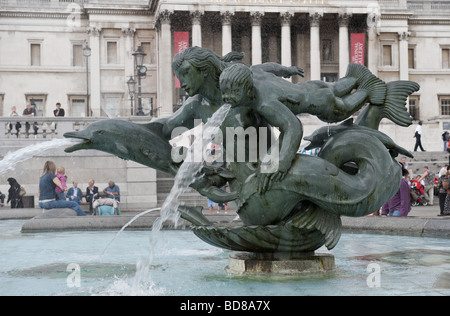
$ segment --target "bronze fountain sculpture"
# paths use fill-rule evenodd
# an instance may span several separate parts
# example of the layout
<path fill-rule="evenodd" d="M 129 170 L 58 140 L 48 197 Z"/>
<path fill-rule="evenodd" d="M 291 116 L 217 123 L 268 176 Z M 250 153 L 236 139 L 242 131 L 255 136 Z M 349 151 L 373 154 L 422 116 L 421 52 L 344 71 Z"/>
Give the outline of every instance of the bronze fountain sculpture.
<path fill-rule="evenodd" d="M 338 243 L 341 233 L 341 216 L 365 216 L 378 209 L 398 191 L 401 177 L 401 165 L 393 159 L 399 154 L 413 157 L 408 151 L 396 145 L 392 139 L 378 131 L 380 120 L 386 118 L 401 126 L 411 126 L 412 119 L 405 107 L 408 96 L 419 89 L 418 83 L 407 81 L 383 82 L 362 65 L 350 64 L 346 76 L 334 83 L 315 81 L 294 84 L 282 78 L 297 75 L 303 76 L 303 70 L 297 67 L 284 67 L 275 63 L 249 66 L 239 62 L 243 55 L 233 52 L 222 58 L 206 48 L 192 47 L 174 56 L 173 67 L 183 87 L 190 96 L 179 110 L 171 116 L 146 124 L 139 124 L 118 120 L 106 120 L 95 122 L 82 131 L 66 133 L 64 137 L 83 139 L 81 143 L 66 149 L 66 153 L 86 149 L 96 149 L 175 175 L 182 163 L 173 161 L 171 155 L 173 149 L 169 142 L 173 137 L 173 131 L 178 127 L 193 128 L 195 118 L 205 122 L 226 102 L 230 108 L 220 127 L 223 137 L 222 147 L 226 158 L 204 167 L 191 187 L 215 202 L 239 201 L 238 213 L 244 225 L 230 226 L 211 223 L 197 207 L 179 207 L 180 216 L 192 223 L 194 233 L 207 243 L 231 250 L 258 253 L 311 253 L 324 245 L 330 250 Z M 245 158 L 238 160 L 234 134 L 227 134 L 227 128 L 246 130 L 251 129 L 261 138 L 264 130 L 270 131 L 270 127 L 277 127 L 281 131 L 278 140 L 269 134 L 266 153 L 257 149 L 250 139 L 243 136 L 242 143 L 245 148 Z M 309 113 L 328 123 L 343 123 L 319 129 L 305 139 L 311 142 L 307 149 L 320 148 L 318 156 L 296 154 L 303 136 L 302 124 L 297 114 Z M 350 117 L 365 106 L 354 122 Z M 228 181 L 230 193 L 221 189 Z M 257 158 L 253 161 L 249 158 L 255 149 Z"/>

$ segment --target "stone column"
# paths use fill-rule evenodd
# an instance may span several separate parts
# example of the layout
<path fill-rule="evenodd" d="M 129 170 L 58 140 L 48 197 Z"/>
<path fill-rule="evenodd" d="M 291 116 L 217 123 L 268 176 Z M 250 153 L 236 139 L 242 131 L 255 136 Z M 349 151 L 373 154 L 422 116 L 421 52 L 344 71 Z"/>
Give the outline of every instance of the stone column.
<path fill-rule="evenodd" d="M 158 15 L 157 21 L 159 32 L 158 67 L 159 86 L 158 87 L 158 101 L 159 117 L 169 117 L 173 112 L 173 95 L 174 87 L 173 78 L 174 74 L 172 70 L 172 60 L 173 50 L 172 43 L 171 20 L 172 12 L 165 10 Z"/>
<path fill-rule="evenodd" d="M 262 13 L 258 12 L 254 12 L 249 15 L 251 15 L 252 31 L 252 64 L 254 65 L 263 63 L 262 62 L 262 52 L 261 29 L 261 23 L 263 15 Z"/>
<path fill-rule="evenodd" d="M 136 30 L 135 28 L 126 27 L 122 28 L 125 39 L 125 83 L 124 88 L 128 96 L 128 100 L 132 99 L 129 93 L 127 82 L 130 77 L 131 76 L 135 77 L 135 71 L 134 58 L 132 54 L 134 53 L 134 37 Z M 131 115 L 131 106 L 130 102 L 125 102 L 125 115 Z M 135 112 L 133 108 L 133 114 Z"/>
<path fill-rule="evenodd" d="M 100 42 L 101 28 L 97 27 L 89 27 L 88 33 L 90 37 L 89 41 L 89 45 L 91 49 L 91 55 L 89 58 L 90 82 L 90 113 L 86 114 L 89 116 L 99 117 L 101 114 L 101 104 L 102 100 L 101 95 L 101 84 L 100 61 Z"/>
<path fill-rule="evenodd" d="M 203 13 L 197 10 L 191 13 L 192 23 L 192 46 L 195 46 L 202 47 L 202 34 L 201 21 L 203 14 Z"/>
<path fill-rule="evenodd" d="M 321 80 L 321 65 L 320 60 L 321 62 L 320 43 L 320 22 L 322 15 L 316 12 L 316 13 L 310 15 L 310 44 L 311 48 L 310 55 L 310 64 L 311 80 Z"/>
<path fill-rule="evenodd" d="M 134 37 L 136 30 L 135 28 L 126 27 L 122 28 L 122 30 L 123 35 L 124 33 L 125 41 L 125 75 L 128 76 L 134 76 L 134 59 L 133 54 L 135 50 L 134 45 Z"/>
<path fill-rule="evenodd" d="M 287 12 L 280 16 L 281 20 L 281 64 L 288 67 L 292 65 L 291 42 L 291 21 L 293 16 L 291 13 Z"/>
<path fill-rule="evenodd" d="M 229 11 L 225 11 L 227 12 L 221 13 L 222 25 L 222 56 L 224 56 L 232 51 L 232 18 L 234 14 Z"/>
<path fill-rule="evenodd" d="M 378 12 L 370 12 L 367 17 L 368 37 L 368 68 L 376 77 L 378 74 L 379 53 L 378 36 L 378 27 L 380 19 L 380 16 Z"/>
<path fill-rule="evenodd" d="M 348 25 L 351 15 L 344 13 L 346 14 L 339 14 L 338 18 L 339 26 L 339 74 L 340 78 L 344 77 L 346 73 L 347 68 L 350 61 L 350 53 L 349 40 Z"/>
<path fill-rule="evenodd" d="M 409 32 L 401 32 L 397 35 L 399 35 L 399 62 L 400 76 L 400 80 L 409 80 L 409 67 L 408 56 L 409 58 L 408 51 L 408 46 Z"/>

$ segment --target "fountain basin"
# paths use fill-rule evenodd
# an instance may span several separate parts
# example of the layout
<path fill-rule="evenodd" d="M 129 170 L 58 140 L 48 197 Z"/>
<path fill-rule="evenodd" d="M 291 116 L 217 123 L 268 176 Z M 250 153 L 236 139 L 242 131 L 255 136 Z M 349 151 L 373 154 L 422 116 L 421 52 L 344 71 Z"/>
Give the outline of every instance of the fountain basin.
<path fill-rule="evenodd" d="M 426 237 L 450 238 L 450 219 L 446 219 L 434 217 L 409 217 L 403 218 L 381 217 L 364 217 L 356 218 L 342 217 L 342 223 L 344 231 L 351 232 Z M 125 211 L 123 216 L 99 217 L 95 216 L 79 217 L 73 217 L 53 219 L 39 219 L 34 217 L 42 215 L 42 209 L 35 208 L 29 209 L 3 209 L 0 213 L 0 220 L 30 219 L 24 222 L 22 232 L 40 232 L 61 231 L 78 230 L 82 231 L 93 230 L 120 230 L 134 216 L 128 215 Z M 156 212 L 139 218 L 129 227 L 132 229 L 142 229 L 146 230 L 151 229 L 154 221 L 159 214 L 157 210 Z M 212 222 L 226 222 L 230 223 L 236 216 L 235 212 L 230 211 L 228 215 L 204 215 Z M 179 226 L 183 228 L 187 228 L 191 226 L 189 222 L 179 219 Z"/>
<path fill-rule="evenodd" d="M 450 269 L 450 253 L 447 239 L 383 235 L 343 234 L 337 247 L 329 252 L 321 248 L 317 253 L 328 253 L 334 255 L 336 269 L 330 272 L 293 275 L 268 274 L 264 275 L 232 275 L 224 269 L 229 263 L 229 257 L 233 252 L 216 248 L 201 241 L 191 231 L 162 231 L 160 241 L 154 249 L 154 261 L 144 269 L 150 246 L 150 231 L 125 231 L 116 237 L 117 231 L 98 231 L 34 233 L 24 234 L 20 232 L 24 221 L 0 221 L 0 295 L 160 295 L 205 296 L 223 295 L 228 296 L 273 295 L 450 295 L 449 273 Z M 73 271 L 66 271 L 72 263 L 79 267 L 80 285 L 73 284 Z M 375 272 L 367 268 L 379 267 L 379 283 L 372 282 Z M 149 273 L 138 273 L 143 270 Z"/>

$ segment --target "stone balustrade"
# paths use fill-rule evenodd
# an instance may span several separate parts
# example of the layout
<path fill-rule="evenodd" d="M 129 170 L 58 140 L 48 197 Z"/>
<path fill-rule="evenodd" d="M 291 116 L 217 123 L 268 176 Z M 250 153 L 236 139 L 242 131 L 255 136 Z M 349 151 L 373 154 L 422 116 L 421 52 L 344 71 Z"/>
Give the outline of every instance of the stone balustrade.
<path fill-rule="evenodd" d="M 83 129 L 88 125 L 93 122 L 107 118 L 66 117 L 62 118 L 50 117 L 0 117 L 0 140 L 4 141 L 9 140 L 25 139 L 48 140 L 55 138 L 62 138 L 64 133 L 71 131 L 78 131 Z M 141 122 L 144 123 L 149 123 L 149 117 L 131 117 L 129 118 L 121 118 L 124 120 L 130 120 L 137 123 Z"/>

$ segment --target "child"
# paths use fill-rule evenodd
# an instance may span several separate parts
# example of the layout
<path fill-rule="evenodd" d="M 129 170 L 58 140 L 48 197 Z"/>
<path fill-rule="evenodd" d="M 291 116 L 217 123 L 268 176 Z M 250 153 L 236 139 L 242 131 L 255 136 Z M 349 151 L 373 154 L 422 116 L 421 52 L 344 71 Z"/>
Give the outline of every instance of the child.
<path fill-rule="evenodd" d="M 58 185 L 55 189 L 56 195 L 56 199 L 59 200 L 66 200 L 66 194 L 65 194 L 68 190 L 66 183 L 65 168 L 63 167 L 58 167 L 57 171 L 56 176 L 61 182 L 62 186 L 64 189 L 64 191 L 59 188 Z"/>

